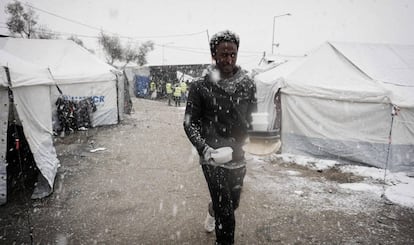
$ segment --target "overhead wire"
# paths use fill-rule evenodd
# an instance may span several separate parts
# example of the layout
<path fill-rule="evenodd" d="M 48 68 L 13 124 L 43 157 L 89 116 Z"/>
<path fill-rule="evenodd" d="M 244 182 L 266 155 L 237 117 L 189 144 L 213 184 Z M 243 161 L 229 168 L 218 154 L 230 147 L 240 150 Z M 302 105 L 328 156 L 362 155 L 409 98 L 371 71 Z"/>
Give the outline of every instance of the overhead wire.
<path fill-rule="evenodd" d="M 162 35 L 134 36 L 119 35 L 118 33 L 108 31 L 89 24 L 60 15 L 44 9 L 39 8 L 29 3 L 25 3 L 25 5 L 38 11 L 64 20 L 81 26 L 89 28 L 96 31 L 110 33 L 117 36 L 122 39 L 127 39 L 131 42 L 139 44 L 143 43 L 140 39 L 151 39 L 172 38 L 193 36 L 202 34 L 207 33 L 208 35 L 208 30 L 199 31 L 197 32 L 177 34 Z M 208 48 L 198 48 L 178 46 L 167 45 L 161 44 L 154 42 L 155 46 L 177 50 L 178 51 L 194 53 L 203 54 L 210 54 Z M 97 39 L 100 37 L 96 35 L 89 35 L 57 31 L 47 28 L 48 29 L 36 28 L 37 30 L 41 30 L 46 33 L 63 36 L 75 36 L 85 38 L 92 38 Z M 239 51 L 239 56 L 247 57 L 251 57 L 262 54 L 262 52 L 250 51 Z M 0 27 L 1 29 L 6 27 Z M 248 55 L 249 52 L 252 55 Z"/>
<path fill-rule="evenodd" d="M 197 32 L 180 34 L 163 35 L 147 36 L 130 36 L 120 35 L 119 33 L 108 31 L 105 32 L 110 33 L 117 35 L 121 38 L 127 38 L 138 39 L 151 38 L 155 39 L 156 38 L 171 38 L 175 37 L 192 36 L 201 34 L 206 32 L 206 30 L 205 30 Z M 24 3 L 28 6 L 34 9 L 39 11 L 70 22 L 87 27 L 91 29 L 100 31 L 104 31 L 103 28 L 99 28 L 88 24 L 83 23 L 79 21 L 68 18 L 51 12 L 34 6 L 32 4 L 26 3 Z"/>
<path fill-rule="evenodd" d="M 98 28 L 81 22 L 76 20 L 73 20 L 63 16 L 50 12 L 46 10 L 41 9 L 36 7 L 31 4 L 27 3 L 25 3 L 25 5 L 30 7 L 41 12 L 46 13 L 53 16 L 57 17 L 76 24 L 81 25 L 88 28 L 100 31 L 102 30 L 102 28 Z"/>

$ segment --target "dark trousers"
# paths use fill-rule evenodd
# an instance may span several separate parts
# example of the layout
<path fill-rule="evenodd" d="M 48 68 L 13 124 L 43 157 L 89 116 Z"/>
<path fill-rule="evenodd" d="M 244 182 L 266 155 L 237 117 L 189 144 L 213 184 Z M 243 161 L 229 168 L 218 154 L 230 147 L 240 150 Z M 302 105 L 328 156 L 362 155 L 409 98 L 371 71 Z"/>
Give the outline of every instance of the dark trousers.
<path fill-rule="evenodd" d="M 175 106 L 178 107 L 176 106 L 180 107 L 180 101 L 181 97 L 175 96 L 174 95 Z"/>
<path fill-rule="evenodd" d="M 234 244 L 235 218 L 234 211 L 238 208 L 239 204 L 240 196 L 243 184 L 243 180 L 246 173 L 246 167 L 235 169 L 229 169 L 207 165 L 202 165 L 204 175 L 207 182 L 213 206 L 215 220 L 216 244 Z"/>
<path fill-rule="evenodd" d="M 172 99 L 173 99 L 173 95 L 171 93 L 167 93 L 168 104 L 170 107 L 171 103 Z"/>

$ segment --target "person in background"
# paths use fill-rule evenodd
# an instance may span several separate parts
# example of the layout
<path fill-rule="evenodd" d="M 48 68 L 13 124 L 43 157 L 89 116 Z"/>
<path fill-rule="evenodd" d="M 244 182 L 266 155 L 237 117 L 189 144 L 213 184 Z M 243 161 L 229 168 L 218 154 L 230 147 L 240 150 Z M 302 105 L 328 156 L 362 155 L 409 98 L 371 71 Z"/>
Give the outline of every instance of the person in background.
<path fill-rule="evenodd" d="M 234 211 L 238 208 L 244 177 L 246 173 L 246 163 L 242 147 L 247 137 L 247 131 L 252 120 L 251 113 L 257 110 L 257 105 L 255 96 L 256 88 L 253 81 L 242 68 L 236 65 L 239 43 L 239 35 L 227 30 L 213 35 L 210 41 L 210 49 L 212 57 L 215 63 L 207 68 L 205 75 L 191 84 L 184 116 L 184 129 L 189 140 L 197 150 L 200 157 L 200 162 L 208 187 L 211 199 L 204 225 L 208 232 L 215 230 L 216 238 L 216 244 L 234 244 L 235 216 Z M 230 161 L 225 163 L 215 162 L 214 155 L 223 147 L 231 147 L 233 151 Z"/>
<path fill-rule="evenodd" d="M 171 106 L 171 102 L 173 94 L 172 84 L 170 82 L 166 82 L 166 91 L 168 102 L 168 106 Z"/>
<path fill-rule="evenodd" d="M 174 92 L 173 96 L 174 94 L 175 106 L 178 107 L 176 106 L 180 107 L 181 95 L 182 95 L 180 83 L 176 83 L 174 87 Z"/>
<path fill-rule="evenodd" d="M 182 80 L 180 84 L 181 88 L 181 101 L 185 103 L 187 98 L 186 99 L 187 89 L 187 84 L 183 79 L 183 82 Z"/>
<path fill-rule="evenodd" d="M 149 98 L 153 99 L 156 99 L 157 96 L 156 83 L 152 80 L 150 84 L 150 95 L 151 97 Z"/>

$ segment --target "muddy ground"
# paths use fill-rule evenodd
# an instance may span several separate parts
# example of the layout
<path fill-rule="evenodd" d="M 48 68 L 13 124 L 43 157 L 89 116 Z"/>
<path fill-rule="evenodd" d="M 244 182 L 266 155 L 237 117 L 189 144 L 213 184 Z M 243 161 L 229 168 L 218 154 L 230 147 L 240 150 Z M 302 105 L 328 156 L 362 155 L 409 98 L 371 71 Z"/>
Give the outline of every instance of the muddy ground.
<path fill-rule="evenodd" d="M 208 192 L 198 161 L 198 157 L 185 135 L 182 125 L 184 108 L 168 107 L 166 102 L 137 99 L 133 98 L 134 113 L 127 116 L 120 125 L 101 127 L 75 133 L 64 138 L 56 137 L 55 144 L 61 164 L 56 178 L 55 191 L 50 197 L 37 201 L 30 201 L 30 188 L 14 191 L 6 205 L 0 207 L 0 244 L 214 244 L 214 233 L 205 233 L 203 224 L 209 199 Z M 247 155 L 248 168 L 240 206 L 236 214 L 236 244 L 414 244 L 414 211 L 389 202 L 379 196 L 368 192 L 343 189 L 338 184 L 362 182 L 380 186 L 384 183 L 343 172 L 335 168 L 319 171 L 280 160 L 277 156 L 259 157 Z M 89 150 L 105 148 L 94 153 Z"/>

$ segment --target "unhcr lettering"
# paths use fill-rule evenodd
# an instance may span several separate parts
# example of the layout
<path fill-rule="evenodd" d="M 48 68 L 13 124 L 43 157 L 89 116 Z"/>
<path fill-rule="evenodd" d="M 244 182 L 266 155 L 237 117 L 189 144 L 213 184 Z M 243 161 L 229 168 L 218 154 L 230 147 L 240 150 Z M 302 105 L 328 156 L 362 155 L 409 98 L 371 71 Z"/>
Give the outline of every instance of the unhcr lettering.
<path fill-rule="evenodd" d="M 105 103 L 105 96 L 75 96 L 65 95 L 63 96 L 65 100 L 79 101 L 85 99 L 89 97 L 92 98 L 93 101 L 95 105 L 101 104 Z"/>

